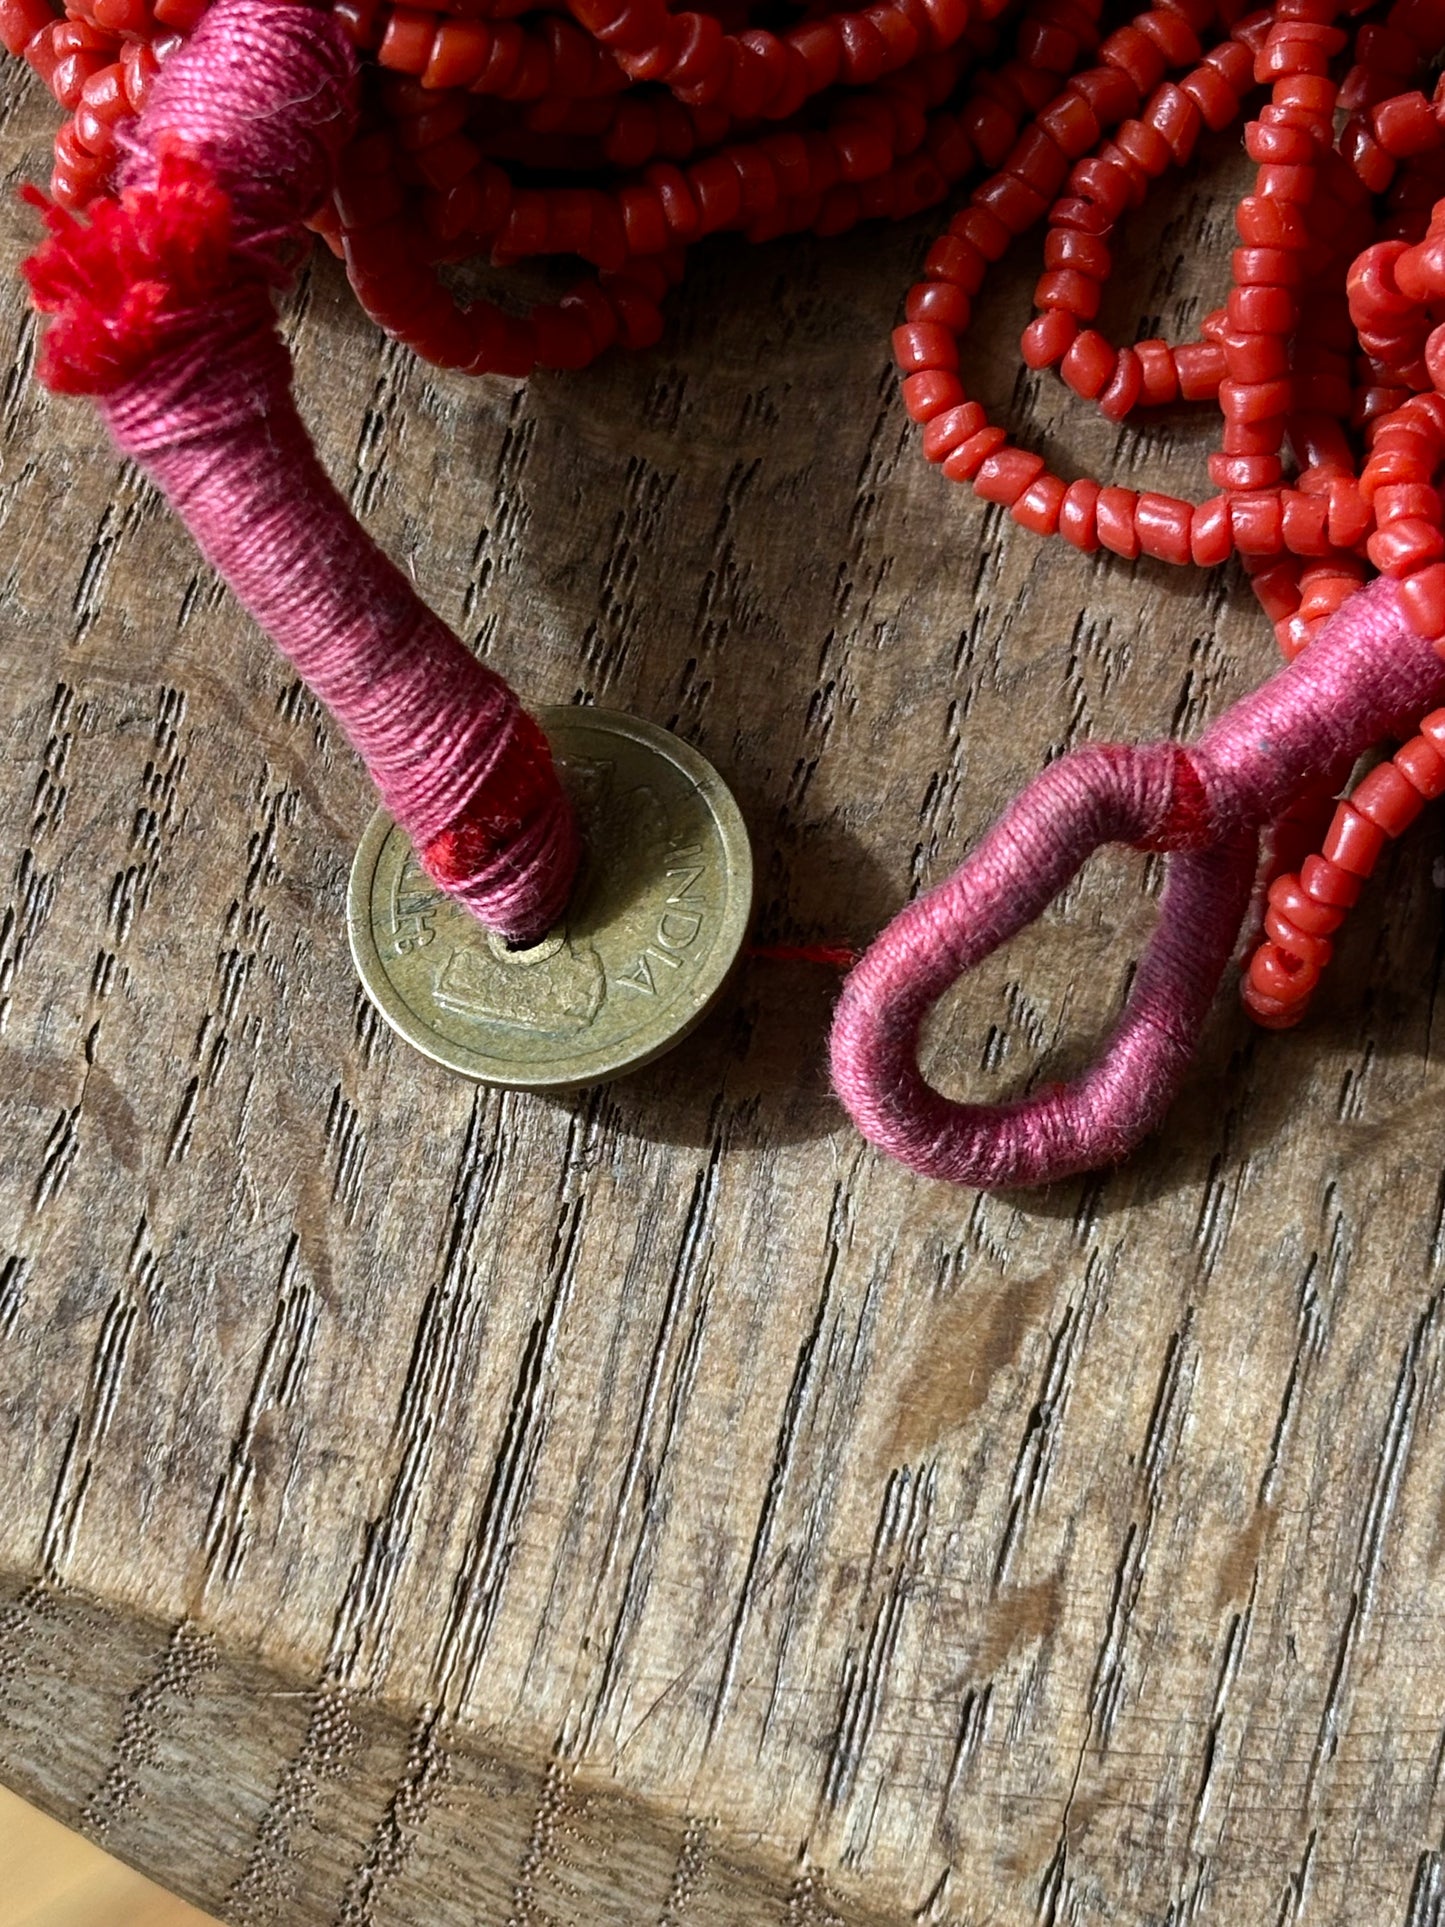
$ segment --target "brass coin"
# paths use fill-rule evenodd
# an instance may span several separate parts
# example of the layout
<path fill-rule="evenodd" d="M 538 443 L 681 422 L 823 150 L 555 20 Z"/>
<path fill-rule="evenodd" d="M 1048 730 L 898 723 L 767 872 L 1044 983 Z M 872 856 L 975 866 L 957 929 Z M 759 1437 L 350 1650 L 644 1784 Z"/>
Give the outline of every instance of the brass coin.
<path fill-rule="evenodd" d="M 596 1084 L 653 1060 L 694 1027 L 715 999 L 737 958 L 752 909 L 752 861 L 746 828 L 731 794 L 704 757 L 663 729 L 621 714 L 585 707 L 550 707 L 536 711 L 578 812 L 584 845 L 581 873 L 565 920 L 532 947 L 512 951 L 440 890 L 422 869 L 408 840 L 385 811 L 379 811 L 365 833 L 351 872 L 347 922 L 354 961 L 368 994 L 386 1020 L 420 1052 L 455 1071 L 492 1085 L 561 1091 Z"/>

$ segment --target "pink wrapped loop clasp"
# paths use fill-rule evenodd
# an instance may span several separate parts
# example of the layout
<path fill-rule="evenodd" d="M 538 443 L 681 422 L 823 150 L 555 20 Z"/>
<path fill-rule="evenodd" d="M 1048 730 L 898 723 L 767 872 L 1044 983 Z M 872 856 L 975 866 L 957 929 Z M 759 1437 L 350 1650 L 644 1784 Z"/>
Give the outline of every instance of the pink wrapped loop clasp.
<path fill-rule="evenodd" d="M 1229 711 L 1189 750 L 1175 744 L 1086 747 L 1059 760 L 1024 789 L 951 878 L 907 907 L 879 937 L 846 981 L 834 1021 L 831 1050 L 835 1087 L 861 1131 L 872 1141 L 923 1175 L 981 1187 L 1047 1182 L 1118 1160 L 1158 1123 L 1183 1077 L 1250 900 L 1260 833 L 1307 785 L 1342 777 L 1359 754 L 1383 737 L 1408 726 L 1445 693 L 1445 663 L 1405 620 L 1392 583 L 1383 578 L 1349 600 L 1302 656 Z M 1101 844 L 1119 841 L 1173 852 L 1156 930 L 1139 964 L 1121 1020 L 1094 1064 L 1073 1082 L 1001 1104 L 970 1104 L 947 1098 L 926 1082 L 916 1061 L 921 1027 L 929 1010 L 952 983 L 1035 919 Z"/>
<path fill-rule="evenodd" d="M 1175 806 L 1183 757 L 1173 743 L 1136 748 L 1112 746 L 1080 750 L 1049 767 L 1025 789 L 952 877 L 903 911 L 848 978 L 835 1019 L 832 1048 L 835 1084 L 863 1134 L 923 1174 L 983 1187 L 1045 1181 L 1118 1159 L 1159 1121 L 1187 1067 L 1247 904 L 1255 871 L 1257 838 L 1241 830 L 1210 848 L 1172 855 L 1158 924 L 1137 970 L 1122 1019 L 1096 1062 L 1076 1081 L 1000 1105 L 975 1105 L 951 1101 L 927 1084 L 916 1062 L 920 1028 L 930 1008 L 954 981 L 1036 918 L 1098 847 L 1107 842 L 1159 844 Z"/>

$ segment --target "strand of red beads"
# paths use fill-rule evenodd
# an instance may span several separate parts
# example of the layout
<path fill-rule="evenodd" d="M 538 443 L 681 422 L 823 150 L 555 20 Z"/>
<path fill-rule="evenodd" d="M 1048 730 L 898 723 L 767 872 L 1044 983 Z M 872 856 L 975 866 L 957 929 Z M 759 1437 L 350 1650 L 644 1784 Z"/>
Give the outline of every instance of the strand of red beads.
<path fill-rule="evenodd" d="M 1445 454 L 1445 110 L 1415 85 L 1445 41 L 1445 0 L 1403 0 L 1361 9 L 1338 0 L 1284 0 L 1248 13 L 1243 0 L 1166 0 L 1106 27 L 1101 0 L 883 0 L 854 11 L 799 4 L 792 25 L 763 24 L 738 0 L 673 13 L 664 0 L 571 0 L 558 12 L 528 0 L 334 0 L 336 13 L 368 60 L 361 121 L 316 227 L 344 259 L 359 299 L 378 322 L 429 360 L 482 374 L 580 367 L 611 345 L 649 346 L 693 243 L 724 230 L 761 240 L 917 213 L 972 176 L 969 200 L 930 250 L 893 342 L 926 457 L 1027 528 L 1091 551 L 1209 566 L 1238 555 L 1289 659 L 1376 569 L 1392 577 L 1420 635 L 1445 639 L 1445 517 L 1435 481 Z M 1118 423 L 1140 408 L 1212 401 L 1223 419 L 1207 502 L 1052 473 L 965 393 L 959 347 L 990 266 L 1039 221 L 1045 223 L 1043 270 L 1021 353 Z M 1384 847 L 1445 784 L 1445 739 L 1439 713 L 1336 807 L 1341 770 L 1276 824 L 1262 936 L 1245 979 L 1245 1001 L 1262 1022 L 1282 1026 L 1302 1014 L 1341 920 Z M 1122 222 L 1169 169 L 1187 164 L 1202 133 L 1236 123 L 1255 89 L 1269 89 L 1243 136 L 1257 173 L 1237 211 L 1230 293 L 1192 342 L 1111 344 L 1096 326 Z M 128 118 L 142 108 L 162 63 L 195 27 L 206 0 L 0 1 L 0 40 L 39 74 L 71 116 L 57 137 L 52 193 L 61 207 L 81 209 L 108 189 Z M 576 259 L 588 270 L 562 298 L 524 311 L 452 295 L 442 271 L 480 253 L 500 265 L 545 255 Z"/>
<path fill-rule="evenodd" d="M 1430 60 L 1445 35 L 1445 4 L 1402 0 L 1378 23 L 1359 24 L 1344 85 L 1331 78 L 1330 65 L 1351 45 L 1337 0 L 1282 0 L 1266 13 L 1220 12 L 1229 36 L 1202 53 L 1211 8 L 1175 0 L 1109 36 L 1094 69 L 1074 76 L 932 249 L 894 341 L 908 411 L 923 427 L 924 455 L 1037 534 L 1059 534 L 1079 548 L 1209 565 L 1240 554 L 1288 659 L 1367 577 L 1367 563 L 1398 580 L 1402 605 L 1421 636 L 1445 639 L 1445 539 L 1435 478 L 1445 446 L 1445 145 L 1440 100 L 1397 88 Z M 1204 503 L 1052 474 L 1042 457 L 1014 445 L 962 388 L 959 343 L 989 264 L 1044 213 L 1054 195 L 1024 359 L 1032 369 L 1055 367 L 1068 387 L 1117 422 L 1139 407 L 1214 398 L 1223 416 L 1222 442 L 1208 469 L 1221 493 Z M 1252 85 L 1268 85 L 1271 98 L 1244 132 L 1256 180 L 1239 207 L 1228 305 L 1205 319 L 1197 344 L 1113 346 L 1094 328 L 1118 222 L 1168 167 L 1186 162 L 1202 129 L 1228 126 Z M 1293 867 L 1332 804 L 1330 793 L 1300 799 L 1276 830 L 1263 942 L 1250 963 L 1243 995 L 1258 1020 L 1277 1027 L 1299 1019 L 1329 954 L 1329 940 L 1383 848 L 1440 789 L 1431 717 L 1418 737 L 1335 809 L 1321 854 Z M 1363 434 L 1369 457 L 1357 471 L 1351 433 Z M 1177 85 L 1163 75 L 1197 61 Z M 1336 140 L 1338 105 L 1352 110 Z"/>

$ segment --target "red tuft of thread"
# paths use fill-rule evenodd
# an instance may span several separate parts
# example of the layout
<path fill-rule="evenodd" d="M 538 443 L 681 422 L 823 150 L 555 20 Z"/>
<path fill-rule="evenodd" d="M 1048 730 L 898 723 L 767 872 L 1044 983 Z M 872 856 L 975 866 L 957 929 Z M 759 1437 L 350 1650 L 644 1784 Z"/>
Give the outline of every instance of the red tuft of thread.
<path fill-rule="evenodd" d="M 172 138 L 164 143 L 153 184 L 127 186 L 118 198 L 93 200 L 83 222 L 26 187 L 22 197 L 41 212 L 50 237 L 23 266 L 36 308 L 53 317 L 45 336 L 38 372 L 43 383 L 58 393 L 107 395 L 140 371 L 177 329 L 194 325 L 197 305 L 226 288 L 233 278 L 231 202 L 207 162 Z"/>

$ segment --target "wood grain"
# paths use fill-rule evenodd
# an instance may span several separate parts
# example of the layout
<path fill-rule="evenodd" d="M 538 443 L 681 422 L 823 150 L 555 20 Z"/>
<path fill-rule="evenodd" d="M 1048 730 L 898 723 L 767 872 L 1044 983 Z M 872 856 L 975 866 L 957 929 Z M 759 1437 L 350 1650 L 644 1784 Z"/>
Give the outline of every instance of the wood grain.
<path fill-rule="evenodd" d="M 0 1518 L 0 1772 L 16 1787 L 228 1922 L 708 1927 L 899 1923 L 1441 1923 L 1445 1694 L 1442 1202 L 1434 1032 L 1441 953 L 1433 819 L 1409 838 L 1347 938 L 1318 1018 L 1304 1035 L 1258 1036 L 1224 999 L 1167 1131 L 1119 1171 L 1042 1194 L 979 1197 L 916 1181 L 857 1142 L 825 1087 L 826 973 L 759 962 L 687 1049 L 617 1086 L 554 1102 L 475 1090 L 407 1054 L 357 993 L 343 940 L 344 876 L 370 805 L 355 766 L 81 406 L 46 398 L 28 378 L 35 333 L 13 279 L 31 223 L 6 195 L 0 789 L 0 1370 L 5 1502 Z M 376 337 L 323 262 L 290 305 L 300 391 L 328 466 L 446 617 L 536 701 L 600 700 L 675 727 L 730 775 L 756 837 L 765 940 L 858 940 L 957 858 L 1017 784 L 1067 743 L 1198 727 L 1267 671 L 1272 643 L 1236 572 L 1206 578 L 1041 546 L 925 469 L 889 375 L 887 331 L 936 221 L 832 244 L 707 252 L 657 352 L 522 389 L 434 375 Z M 1036 931 L 948 1001 L 931 1048 L 951 1089 L 1003 1089 L 1080 1058 L 1116 1006 L 1150 917 L 1158 867 L 1124 856 L 1095 864 Z M 1203 423 L 1117 431 L 1014 368 L 1027 261 L 980 317 L 977 379 L 1060 463 L 1203 491 Z M 1133 222 L 1136 280 L 1109 325 L 1189 330 L 1216 297 L 1229 220 L 1220 149 L 1192 188 Z M 50 112 L 7 68 L 5 176 L 38 177 Z"/>

